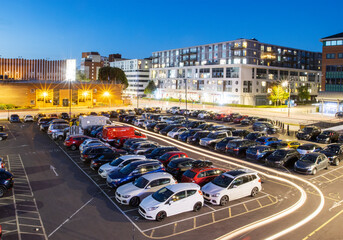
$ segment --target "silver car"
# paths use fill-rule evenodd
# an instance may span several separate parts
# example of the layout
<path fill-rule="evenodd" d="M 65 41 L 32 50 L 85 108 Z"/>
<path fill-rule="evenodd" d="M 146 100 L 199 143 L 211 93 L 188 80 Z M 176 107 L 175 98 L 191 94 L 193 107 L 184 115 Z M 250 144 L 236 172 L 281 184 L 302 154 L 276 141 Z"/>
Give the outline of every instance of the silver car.
<path fill-rule="evenodd" d="M 294 168 L 295 171 L 300 173 L 309 174 L 315 175 L 316 174 L 318 170 L 327 169 L 328 169 L 330 164 L 329 160 L 323 153 L 319 153 L 313 152 L 314 153 L 309 153 L 304 155 L 295 163 Z"/>

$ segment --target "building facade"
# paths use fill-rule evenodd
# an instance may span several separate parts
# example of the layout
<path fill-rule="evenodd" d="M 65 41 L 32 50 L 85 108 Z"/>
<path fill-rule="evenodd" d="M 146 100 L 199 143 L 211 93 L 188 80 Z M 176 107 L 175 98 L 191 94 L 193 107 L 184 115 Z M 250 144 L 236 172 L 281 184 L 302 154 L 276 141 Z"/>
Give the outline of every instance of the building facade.
<path fill-rule="evenodd" d="M 154 52 L 152 56 L 152 67 L 150 71 L 150 78 L 154 80 L 158 88 L 155 97 L 185 99 L 186 95 L 185 87 L 187 90 L 187 99 L 195 101 L 228 104 L 261 105 L 268 104 L 267 95 L 273 84 L 286 82 L 289 87 L 292 99 L 297 99 L 297 88 L 301 86 L 307 86 L 313 101 L 320 90 L 321 72 L 321 53 L 308 51 L 262 43 L 254 39 L 238 39 L 238 40 L 170 50 Z"/>
<path fill-rule="evenodd" d="M 37 80 L 44 81 L 48 80 L 57 82 L 67 80 L 71 72 L 75 73 L 76 69 L 76 59 L 58 60 L 35 59 L 33 60 L 29 59 L 17 58 L 0 58 L 0 80 Z"/>
<path fill-rule="evenodd" d="M 129 96 L 133 96 L 131 95 L 138 96 L 136 95 L 141 96 L 144 94 L 144 90 L 148 84 L 150 78 L 149 77 L 149 70 L 151 67 L 151 59 L 131 59 L 129 60 L 115 61 L 110 63 L 111 68 L 112 67 L 116 67 L 122 69 L 125 73 L 129 84 L 127 88 L 124 93 Z"/>
<path fill-rule="evenodd" d="M 320 111 L 324 113 L 334 114 L 339 111 L 343 111 L 343 33 L 339 33 L 337 34 L 320 39 L 323 45 L 322 50 L 323 55 L 322 66 L 322 81 L 321 81 L 323 92 L 320 92 L 318 96 L 318 100 L 320 103 Z"/>

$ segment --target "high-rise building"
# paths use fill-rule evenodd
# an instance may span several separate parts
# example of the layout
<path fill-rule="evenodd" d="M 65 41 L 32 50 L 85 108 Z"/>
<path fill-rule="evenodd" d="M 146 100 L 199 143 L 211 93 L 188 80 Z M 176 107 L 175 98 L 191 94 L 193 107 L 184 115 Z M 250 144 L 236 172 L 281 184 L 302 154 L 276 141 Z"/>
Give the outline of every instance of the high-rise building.
<path fill-rule="evenodd" d="M 334 114 L 339 111 L 343 111 L 343 32 L 323 38 L 319 40 L 323 43 L 322 52 L 323 56 L 322 65 L 322 88 L 324 91 L 319 93 L 318 98 L 320 105 L 320 111 L 324 113 Z"/>
<path fill-rule="evenodd" d="M 112 67 L 116 67 L 122 69 L 125 73 L 128 80 L 128 84 L 129 84 L 125 92 L 126 95 L 131 96 L 131 95 L 140 96 L 144 94 L 144 90 L 148 84 L 149 80 L 149 70 L 151 66 L 151 59 L 147 58 L 145 59 L 134 59 L 118 61 L 111 62 L 110 65 Z"/>
<path fill-rule="evenodd" d="M 154 80 L 158 88 L 156 94 L 157 98 L 167 98 L 186 99 L 185 88 L 187 84 L 188 100 L 228 104 L 262 105 L 271 103 L 266 97 L 273 84 L 283 82 L 287 84 L 286 91 L 290 90 L 291 98 L 297 101 L 297 88 L 301 86 L 307 87 L 313 101 L 317 95 L 320 85 L 321 53 L 286 47 L 259 42 L 255 39 L 239 39 L 237 40 L 169 50 L 153 52 L 152 57 L 152 67 L 150 71 L 150 78 Z"/>

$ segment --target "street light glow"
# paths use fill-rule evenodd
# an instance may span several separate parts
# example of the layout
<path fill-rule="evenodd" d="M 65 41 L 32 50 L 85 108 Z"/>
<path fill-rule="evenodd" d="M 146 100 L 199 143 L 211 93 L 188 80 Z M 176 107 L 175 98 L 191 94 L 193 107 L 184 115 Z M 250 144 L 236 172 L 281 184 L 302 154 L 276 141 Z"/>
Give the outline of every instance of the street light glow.
<path fill-rule="evenodd" d="M 103 94 L 103 96 L 108 97 L 110 96 L 110 93 L 107 91 L 106 90 Z"/>
<path fill-rule="evenodd" d="M 84 97 L 87 97 L 88 95 L 88 91 L 84 91 L 83 94 Z"/>
<path fill-rule="evenodd" d="M 283 81 L 282 84 L 283 87 L 287 87 L 289 83 L 287 82 L 289 81 Z"/>
<path fill-rule="evenodd" d="M 44 96 L 42 97 L 47 97 L 48 95 L 48 93 L 44 91 L 42 95 Z"/>

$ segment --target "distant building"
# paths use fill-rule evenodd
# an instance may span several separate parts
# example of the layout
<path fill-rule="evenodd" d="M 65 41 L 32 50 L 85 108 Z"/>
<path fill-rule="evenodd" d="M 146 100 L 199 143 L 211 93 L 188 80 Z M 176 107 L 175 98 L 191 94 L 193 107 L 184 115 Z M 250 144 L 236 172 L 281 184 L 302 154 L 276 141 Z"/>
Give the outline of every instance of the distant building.
<path fill-rule="evenodd" d="M 136 95 L 140 96 L 144 94 L 144 90 L 148 84 L 149 80 L 149 70 L 151 67 L 151 59 L 146 58 L 148 59 L 134 59 L 118 61 L 111 62 L 110 65 L 112 67 L 116 67 L 122 69 L 125 73 L 128 80 L 129 87 L 124 91 L 126 95 Z"/>
<path fill-rule="evenodd" d="M 322 63 L 322 81 L 321 81 L 323 92 L 320 92 L 317 99 L 320 103 L 320 111 L 324 113 L 334 114 L 339 111 L 343 111 L 343 32 L 320 39 L 323 44 L 322 52 L 323 56 Z"/>

